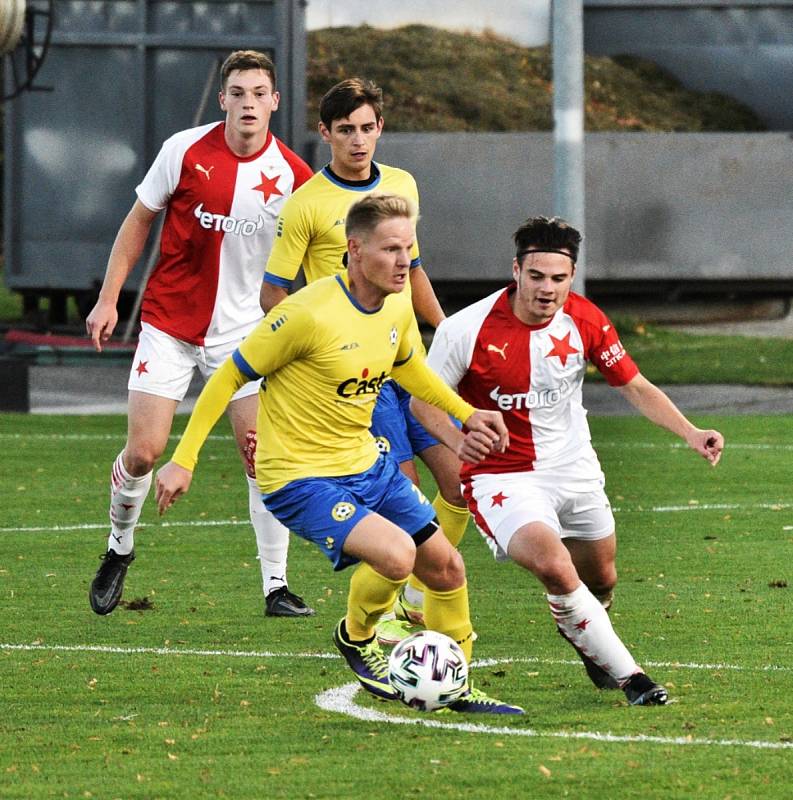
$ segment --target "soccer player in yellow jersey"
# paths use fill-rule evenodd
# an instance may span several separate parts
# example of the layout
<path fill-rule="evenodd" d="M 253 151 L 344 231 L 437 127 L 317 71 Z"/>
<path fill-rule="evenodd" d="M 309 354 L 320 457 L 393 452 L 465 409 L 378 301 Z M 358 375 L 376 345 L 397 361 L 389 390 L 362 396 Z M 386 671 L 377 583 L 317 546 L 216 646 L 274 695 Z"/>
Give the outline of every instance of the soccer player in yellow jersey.
<path fill-rule="evenodd" d="M 275 241 L 268 258 L 260 299 L 266 313 L 286 297 L 302 264 L 307 283 L 343 271 L 346 245 L 344 223 L 349 206 L 371 192 L 391 192 L 411 199 L 418 207 L 418 189 L 411 173 L 373 161 L 376 145 L 383 129 L 382 91 L 371 82 L 352 77 L 333 86 L 321 100 L 319 132 L 331 151 L 331 161 L 286 202 L 279 215 Z M 445 534 L 455 546 L 462 539 L 469 515 L 460 491 L 459 464 L 452 452 L 445 448 L 411 415 L 408 393 L 391 381 L 381 392 L 372 420 L 372 429 L 379 446 L 394 456 L 401 468 L 418 486 L 414 455 L 419 455 L 431 471 L 440 489 L 433 503 Z M 445 317 L 421 263 L 418 245 L 415 241 L 410 254 L 410 277 L 407 287 L 415 312 L 435 328 Z M 400 597 L 397 609 L 417 622 L 421 622 L 421 585 L 413 576 Z M 378 636 L 383 643 L 393 643 L 409 633 L 406 623 L 386 622 L 378 625 Z"/>
<path fill-rule="evenodd" d="M 379 451 L 369 429 L 376 398 L 390 374 L 399 379 L 412 394 L 465 421 L 468 432 L 460 443 L 459 458 L 476 462 L 495 448 L 504 450 L 508 438 L 499 412 L 481 412 L 464 402 L 425 365 L 423 351 L 415 349 L 410 331 L 416 322 L 405 289 L 414 239 L 415 209 L 407 199 L 391 195 L 373 195 L 351 206 L 346 223 L 348 272 L 319 280 L 286 300 L 255 329 L 206 385 L 171 461 L 157 473 L 156 496 L 161 514 L 189 487 L 200 447 L 237 387 L 256 376 L 264 377 L 259 403 L 256 475 L 268 508 L 288 528 L 319 546 L 337 570 L 358 563 L 350 582 L 347 613 L 334 630 L 334 642 L 366 690 L 384 699 L 394 699 L 386 660 L 375 637 L 374 624 L 392 604 L 409 574 L 414 571 L 426 585 L 425 616 L 428 626 L 454 638 L 471 660 L 472 633 L 463 560 L 440 530 L 433 509 L 417 487 L 399 469 L 395 461 Z M 471 688 L 450 707 L 457 711 L 520 714 L 522 709 L 495 700 Z"/>

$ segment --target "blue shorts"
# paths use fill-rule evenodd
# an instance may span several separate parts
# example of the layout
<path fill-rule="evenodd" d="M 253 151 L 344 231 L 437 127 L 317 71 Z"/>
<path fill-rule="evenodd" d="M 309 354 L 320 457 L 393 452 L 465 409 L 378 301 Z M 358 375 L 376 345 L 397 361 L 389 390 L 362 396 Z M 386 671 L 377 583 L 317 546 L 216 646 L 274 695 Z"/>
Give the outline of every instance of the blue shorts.
<path fill-rule="evenodd" d="M 378 513 L 413 536 L 420 533 L 434 520 L 435 511 L 421 491 L 400 471 L 397 462 L 381 454 L 374 465 L 365 472 L 350 476 L 300 479 L 292 482 L 274 492 L 261 495 L 267 507 L 282 524 L 301 537 L 316 544 L 331 561 L 336 571 L 356 563 L 358 559 L 343 552 L 344 543 L 350 532 L 360 520 L 372 513 Z"/>
<path fill-rule="evenodd" d="M 440 444 L 416 419 L 410 410 L 410 394 L 392 379 L 384 383 L 373 412 L 371 430 L 381 452 L 389 453 L 399 463 L 412 460 L 415 455 L 432 446 Z"/>

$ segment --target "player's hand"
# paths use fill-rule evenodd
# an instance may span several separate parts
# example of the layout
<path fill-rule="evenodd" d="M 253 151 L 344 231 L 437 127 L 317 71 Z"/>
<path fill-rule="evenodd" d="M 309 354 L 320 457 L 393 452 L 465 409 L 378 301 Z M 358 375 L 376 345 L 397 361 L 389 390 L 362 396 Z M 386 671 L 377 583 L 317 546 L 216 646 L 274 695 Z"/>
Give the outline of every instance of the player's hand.
<path fill-rule="evenodd" d="M 690 447 L 701 455 L 713 466 L 717 465 L 720 459 L 722 451 L 724 447 L 724 439 L 721 433 L 715 430 L 703 430 L 695 428 L 687 437 L 687 442 Z"/>
<path fill-rule="evenodd" d="M 178 498 L 189 490 L 193 475 L 192 471 L 188 470 L 172 461 L 170 461 L 157 472 L 156 479 L 156 491 L 155 496 L 160 515 L 164 514 L 167 509 L 175 503 Z"/>
<path fill-rule="evenodd" d="M 509 443 L 509 434 L 500 411 L 476 409 L 474 413 L 464 422 L 468 432 L 482 434 L 472 440 L 483 444 L 489 442 L 490 446 L 488 451 L 493 450 L 504 453 Z"/>
<path fill-rule="evenodd" d="M 97 351 L 101 352 L 103 343 L 109 340 L 116 326 L 118 319 L 118 313 L 115 304 L 107 303 L 99 300 L 86 319 L 86 331 Z"/>

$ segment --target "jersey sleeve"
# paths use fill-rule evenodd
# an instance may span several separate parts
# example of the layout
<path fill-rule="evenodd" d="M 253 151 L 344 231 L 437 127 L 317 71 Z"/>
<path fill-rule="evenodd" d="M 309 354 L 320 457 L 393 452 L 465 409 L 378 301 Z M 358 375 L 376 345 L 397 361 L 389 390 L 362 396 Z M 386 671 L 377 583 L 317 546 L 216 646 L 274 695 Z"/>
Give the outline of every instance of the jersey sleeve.
<path fill-rule="evenodd" d="M 187 148 L 177 134 L 166 140 L 143 180 L 136 188 L 136 193 L 141 202 L 151 211 L 160 211 L 166 207 L 178 184 L 181 174 L 183 159 Z"/>
<path fill-rule="evenodd" d="M 311 239 L 311 225 L 306 210 L 294 194 L 286 201 L 277 220 L 275 238 L 266 266 L 264 280 L 282 288 L 289 290 L 302 264 Z"/>
<path fill-rule="evenodd" d="M 395 363 L 392 376 L 400 385 L 412 395 L 424 401 L 441 409 L 452 416 L 464 422 L 474 413 L 475 409 L 447 386 L 433 370 L 429 368 L 421 353 L 414 353 L 407 361 L 399 365 Z"/>
<path fill-rule="evenodd" d="M 604 376 L 609 385 L 616 387 L 624 386 L 639 373 L 638 367 L 623 346 L 613 325 L 605 314 L 594 306 L 590 306 L 592 310 L 583 321 L 579 328 L 584 343 L 586 356 Z"/>
<path fill-rule="evenodd" d="M 436 331 L 427 356 L 427 363 L 430 368 L 435 371 L 448 386 L 456 388 L 466 373 L 470 362 L 470 346 L 469 337 L 461 335 L 453 327 L 451 318 L 447 318 L 441 322 Z"/>
<path fill-rule="evenodd" d="M 313 347 L 316 324 L 315 318 L 302 304 L 298 294 L 287 298 L 269 313 L 243 341 L 234 353 L 232 357 L 238 369 L 245 375 L 247 380 L 253 380 L 271 373 L 288 363 L 309 354 Z"/>

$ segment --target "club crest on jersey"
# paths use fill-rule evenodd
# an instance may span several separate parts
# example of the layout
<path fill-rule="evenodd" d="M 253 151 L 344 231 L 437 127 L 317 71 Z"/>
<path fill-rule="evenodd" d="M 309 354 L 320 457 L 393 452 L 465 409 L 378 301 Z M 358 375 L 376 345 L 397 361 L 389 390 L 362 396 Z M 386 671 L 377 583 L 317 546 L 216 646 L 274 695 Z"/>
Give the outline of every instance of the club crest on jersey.
<path fill-rule="evenodd" d="M 260 214 L 257 220 L 239 219 L 219 214 L 214 214 L 204 210 L 204 204 L 200 202 L 194 211 L 194 215 L 198 220 L 201 227 L 207 230 L 214 230 L 219 232 L 230 233 L 237 235 L 248 236 L 252 235 L 264 227 L 264 217 Z"/>
<path fill-rule="evenodd" d="M 387 377 L 384 371 L 378 375 L 370 378 L 368 368 L 364 368 L 360 378 L 350 378 L 340 383 L 337 387 L 336 391 L 339 396 L 349 398 L 370 394 L 378 394 Z"/>
<path fill-rule="evenodd" d="M 338 522 L 343 522 L 349 519 L 354 515 L 356 508 L 353 504 L 345 501 L 342 501 L 335 504 L 331 512 L 331 515 L 334 520 Z"/>
<path fill-rule="evenodd" d="M 396 346 L 398 339 L 398 332 L 396 326 L 393 326 L 389 334 L 389 342 L 392 348 Z"/>
<path fill-rule="evenodd" d="M 390 453 L 391 449 L 390 441 L 386 437 L 382 436 L 375 436 L 375 443 L 378 450 L 381 454 L 386 454 Z"/>

